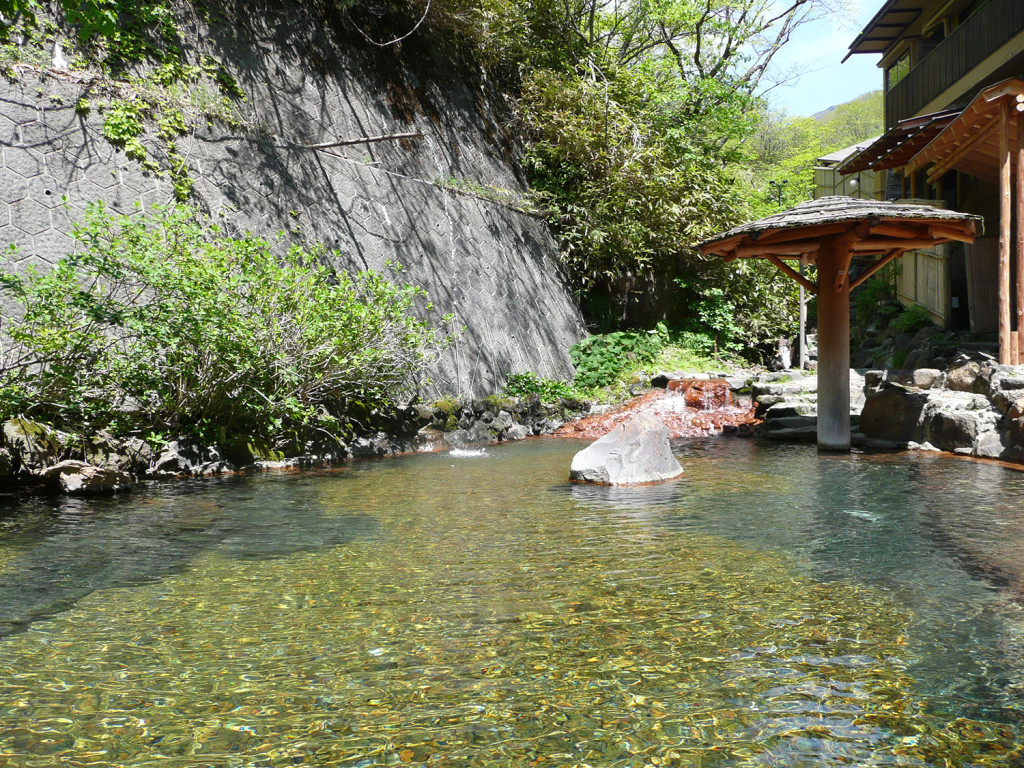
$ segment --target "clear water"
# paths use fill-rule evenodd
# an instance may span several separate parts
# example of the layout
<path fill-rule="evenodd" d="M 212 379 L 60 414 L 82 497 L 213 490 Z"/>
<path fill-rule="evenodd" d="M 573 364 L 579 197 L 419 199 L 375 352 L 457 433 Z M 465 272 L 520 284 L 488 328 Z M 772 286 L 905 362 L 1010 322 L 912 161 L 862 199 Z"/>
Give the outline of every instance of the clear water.
<path fill-rule="evenodd" d="M 740 440 L 710 439 L 676 446 L 687 475 L 679 482 L 633 490 L 572 486 L 564 481 L 578 442 L 547 440 L 490 448 L 482 455 L 426 455 L 361 464 L 340 470 L 214 480 L 165 486 L 123 499 L 34 501 L 0 511 L 0 766 L 640 766 L 1024 765 L 1024 624 L 1015 567 L 1024 567 L 1024 473 L 935 456 L 819 456 L 812 447 L 757 447 Z"/>

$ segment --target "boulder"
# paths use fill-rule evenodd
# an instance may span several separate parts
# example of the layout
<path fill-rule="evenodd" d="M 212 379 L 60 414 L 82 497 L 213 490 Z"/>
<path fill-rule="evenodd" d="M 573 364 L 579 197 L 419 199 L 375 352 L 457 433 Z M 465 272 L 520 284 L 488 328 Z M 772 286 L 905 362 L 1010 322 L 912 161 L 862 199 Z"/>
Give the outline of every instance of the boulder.
<path fill-rule="evenodd" d="M 84 447 L 84 453 L 85 461 L 90 465 L 123 472 L 130 472 L 133 462 L 122 442 L 106 432 L 100 432 L 86 440 Z"/>
<path fill-rule="evenodd" d="M 950 369 L 947 374 L 947 380 L 946 384 L 949 389 L 955 391 L 972 392 L 980 372 L 980 364 L 975 361 L 968 361 Z"/>
<path fill-rule="evenodd" d="M 507 411 L 501 409 L 494 420 L 492 427 L 500 430 L 506 432 L 513 427 L 514 423 L 512 415 Z"/>
<path fill-rule="evenodd" d="M 128 473 L 108 468 L 94 466 L 78 460 L 66 460 L 49 467 L 35 471 L 33 474 L 41 480 L 60 489 L 64 493 L 74 495 L 123 491 L 128 490 L 134 485 L 134 480 Z"/>
<path fill-rule="evenodd" d="M 684 470 L 672 454 L 669 442 L 669 430 L 663 423 L 651 415 L 640 413 L 629 418 L 606 435 L 575 455 L 570 468 L 570 481 L 614 485 L 630 485 L 665 481 L 678 477 Z"/>
<path fill-rule="evenodd" d="M 927 421 L 926 431 L 930 442 L 942 450 L 953 451 L 959 448 L 973 448 L 979 433 L 979 422 L 977 414 L 971 411 L 939 411 L 931 416 Z"/>
<path fill-rule="evenodd" d="M 228 447 L 226 454 L 227 460 L 237 466 L 249 466 L 261 462 L 276 462 L 283 461 L 285 457 L 282 451 L 274 449 L 269 442 L 260 438 L 248 437 L 234 440 Z"/>
<path fill-rule="evenodd" d="M 532 434 L 529 428 L 520 424 L 515 424 L 506 431 L 505 435 L 505 439 L 509 441 L 516 441 L 524 439 Z"/>
<path fill-rule="evenodd" d="M 910 385 L 923 389 L 931 389 L 938 381 L 941 385 L 941 371 L 933 368 L 919 368 L 912 371 L 910 375 Z"/>
<path fill-rule="evenodd" d="M 55 465 L 59 460 L 63 447 L 58 433 L 42 424 L 20 417 L 15 417 L 4 422 L 2 430 L 4 447 L 8 450 L 13 461 L 15 471 L 31 471 Z"/>
<path fill-rule="evenodd" d="M 444 434 L 444 442 L 449 448 L 458 449 L 463 449 L 472 445 L 472 439 L 468 430 L 458 429 Z"/>
<path fill-rule="evenodd" d="M 860 418 L 860 431 L 869 438 L 891 441 L 902 443 L 920 439 L 919 421 L 926 402 L 926 396 L 921 393 L 896 384 L 886 382 L 876 391 L 867 396 Z"/>
<path fill-rule="evenodd" d="M 193 440 L 186 438 L 181 438 L 168 442 L 161 453 L 153 463 L 151 473 L 161 477 L 170 475 L 185 474 L 193 474 L 201 467 L 210 462 L 220 461 L 222 457 L 216 449 L 203 446 Z"/>
<path fill-rule="evenodd" d="M 1010 390 L 1019 390 L 1024 389 L 1024 376 L 1016 375 L 1006 375 L 998 379 L 998 384 L 999 388 L 1005 391 Z"/>
<path fill-rule="evenodd" d="M 385 432 L 381 431 L 371 436 L 362 436 L 353 441 L 351 448 L 352 455 L 357 458 L 365 458 L 382 457 L 392 453 L 390 440 Z"/>
<path fill-rule="evenodd" d="M 7 478 L 13 473 L 13 463 L 11 455 L 6 448 L 0 448 L 0 480 Z"/>
<path fill-rule="evenodd" d="M 1003 433 L 997 430 L 992 430 L 983 433 L 978 436 L 973 446 L 973 454 L 980 457 L 989 458 L 1006 458 L 1012 456 L 1014 452 L 1009 433 Z"/>

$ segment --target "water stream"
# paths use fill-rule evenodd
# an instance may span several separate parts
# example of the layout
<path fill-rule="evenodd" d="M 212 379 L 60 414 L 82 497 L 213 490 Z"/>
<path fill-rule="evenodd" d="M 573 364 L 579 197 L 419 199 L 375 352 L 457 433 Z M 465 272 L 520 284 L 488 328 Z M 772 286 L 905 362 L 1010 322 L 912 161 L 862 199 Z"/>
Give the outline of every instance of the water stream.
<path fill-rule="evenodd" d="M 574 486 L 564 481 L 578 440 L 533 440 L 459 455 L 433 454 L 362 463 L 338 470 L 215 479 L 155 487 L 131 497 L 91 500 L 37 499 L 0 509 L 0 765 L 27 766 L 632 766 L 1024 765 L 1024 615 L 1016 586 L 1024 473 L 936 456 L 829 456 L 806 446 L 760 446 L 738 439 L 706 438 L 675 444 L 686 473 L 682 481 L 635 490 Z"/>

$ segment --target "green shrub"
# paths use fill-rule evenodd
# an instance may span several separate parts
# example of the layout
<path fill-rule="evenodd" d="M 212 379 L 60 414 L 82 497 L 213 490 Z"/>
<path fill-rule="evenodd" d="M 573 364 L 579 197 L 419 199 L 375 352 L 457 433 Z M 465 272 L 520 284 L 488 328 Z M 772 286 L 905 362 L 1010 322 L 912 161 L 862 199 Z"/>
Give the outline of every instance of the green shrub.
<path fill-rule="evenodd" d="M 896 302 L 895 292 L 887 276 L 885 274 L 873 277 L 866 282 L 852 294 L 855 321 L 859 325 L 865 326 L 878 319 L 892 316 L 898 309 Z"/>
<path fill-rule="evenodd" d="M 920 305 L 913 305 L 904 309 L 895 319 L 892 324 L 895 329 L 902 333 L 913 333 L 928 325 L 932 324 L 931 316 L 927 309 Z"/>
<path fill-rule="evenodd" d="M 46 274 L 0 272 L 0 291 L 21 306 L 21 317 L 6 329 L 12 342 L 0 362 L 0 391 L 4 411 L 28 411 L 67 429 L 155 430 L 166 433 L 233 434 L 273 437 L 311 425 L 333 434 L 349 400 L 382 405 L 412 391 L 427 353 L 438 343 L 431 328 L 408 313 L 423 291 L 390 283 L 381 273 L 365 272 L 352 276 L 324 266 L 328 255 L 322 248 L 292 249 L 279 259 L 266 241 L 249 235 L 231 238 L 187 207 L 160 209 L 151 215 L 119 216 L 97 204 L 87 209 L 84 222 L 73 230 L 79 249 Z"/>
<path fill-rule="evenodd" d="M 578 389 L 563 381 L 543 378 L 531 372 L 515 374 L 509 375 L 503 391 L 505 395 L 512 397 L 526 397 L 532 394 L 537 394 L 543 402 L 553 402 L 562 398 L 573 399 L 580 399 L 582 394 Z"/>
<path fill-rule="evenodd" d="M 668 332 L 663 324 L 659 324 L 656 329 L 647 332 L 623 331 L 587 337 L 570 348 L 570 356 L 576 369 L 575 384 L 582 388 L 593 388 L 613 385 L 627 371 L 653 361 L 667 342 Z"/>

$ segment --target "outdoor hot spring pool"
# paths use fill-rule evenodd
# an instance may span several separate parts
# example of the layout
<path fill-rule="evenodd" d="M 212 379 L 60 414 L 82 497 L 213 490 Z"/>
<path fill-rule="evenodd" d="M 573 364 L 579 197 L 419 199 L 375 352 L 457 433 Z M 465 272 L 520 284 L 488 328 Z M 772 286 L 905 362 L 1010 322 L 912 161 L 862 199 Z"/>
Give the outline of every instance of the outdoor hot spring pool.
<path fill-rule="evenodd" d="M 570 486 L 565 479 L 578 441 L 539 440 L 488 448 L 485 456 L 418 455 L 327 471 L 207 480 L 160 486 L 128 497 L 95 500 L 37 499 L 0 509 L 0 765 L 9 766 L 592 766 L 1024 766 L 1024 548 L 1024 472 L 932 455 L 831 456 L 809 447 L 774 447 L 718 438 L 676 444 L 687 475 L 676 483 L 635 489 Z"/>

